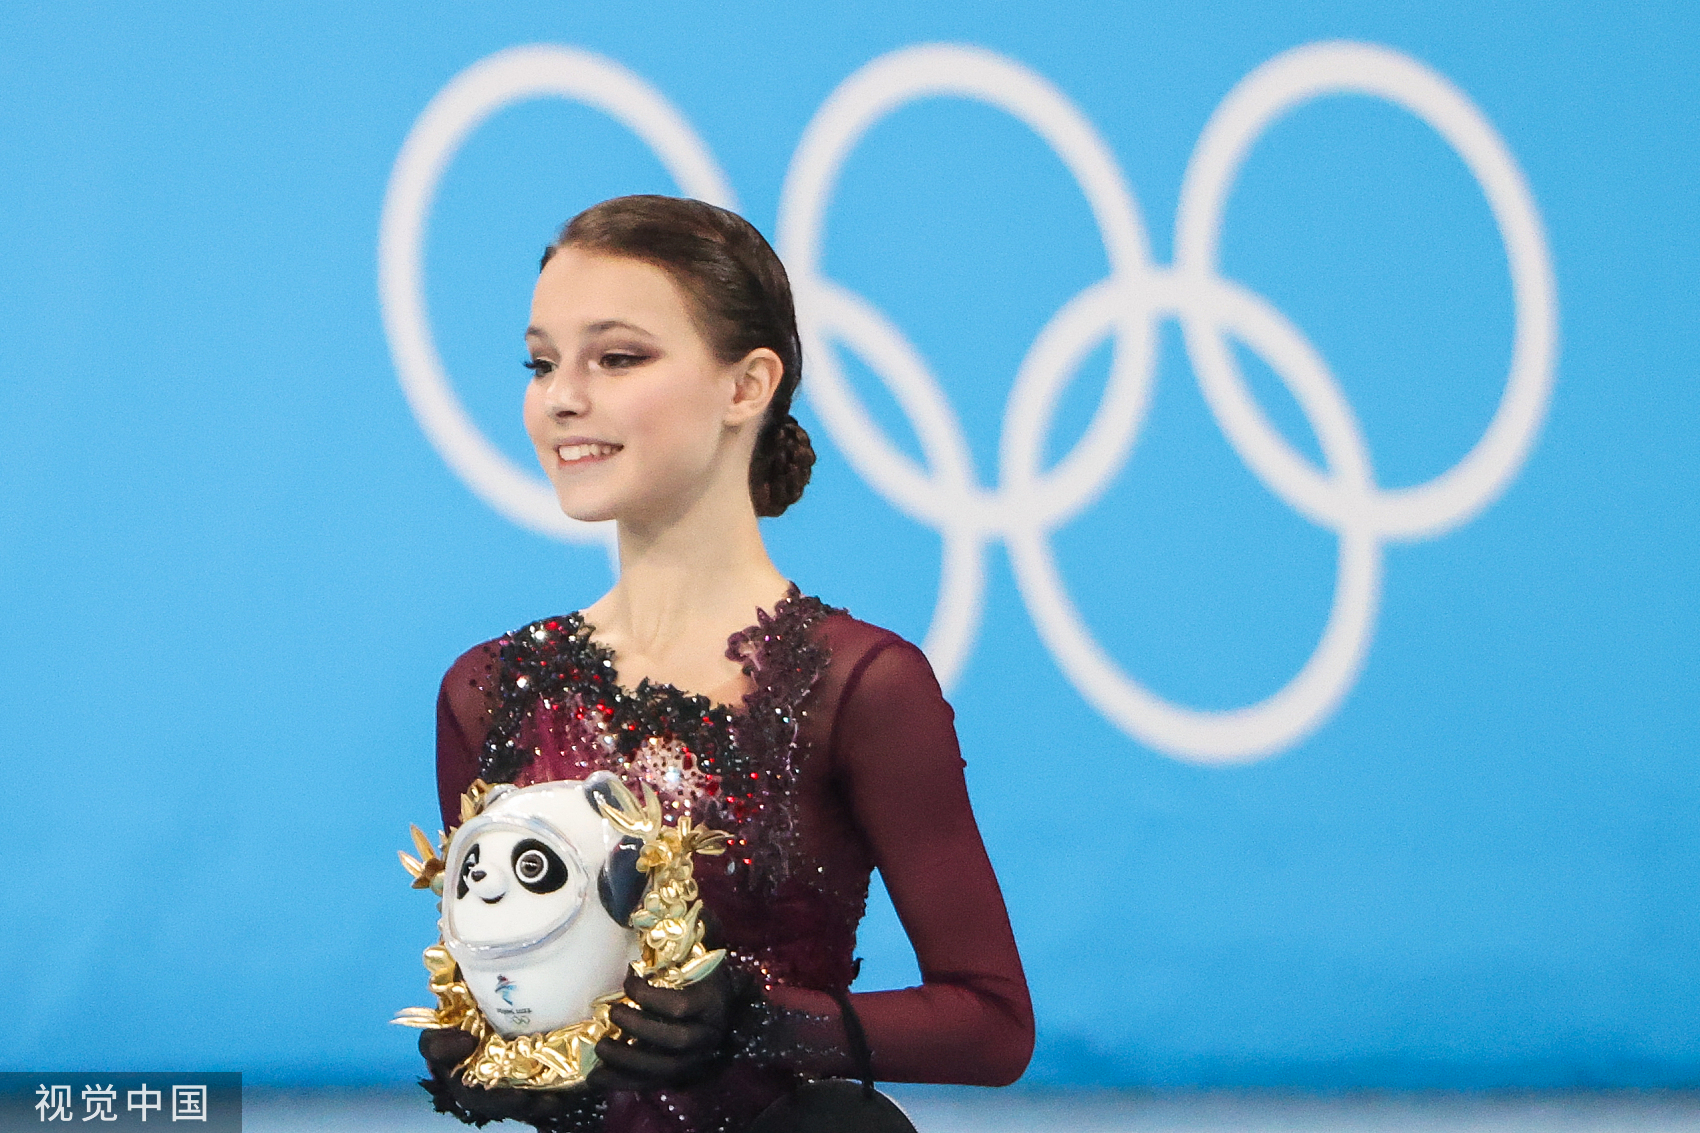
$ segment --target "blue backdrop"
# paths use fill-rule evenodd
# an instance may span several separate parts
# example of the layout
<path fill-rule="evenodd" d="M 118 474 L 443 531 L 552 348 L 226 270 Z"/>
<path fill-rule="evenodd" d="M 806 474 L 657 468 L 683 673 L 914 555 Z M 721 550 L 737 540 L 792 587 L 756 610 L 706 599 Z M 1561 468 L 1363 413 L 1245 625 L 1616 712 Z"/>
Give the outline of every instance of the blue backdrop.
<path fill-rule="evenodd" d="M 1008 897 L 1039 1013 L 1032 1084 L 1700 1085 L 1700 778 L 1696 772 L 1696 147 L 1698 20 L 1691 5 L 1264 4 L 586 5 L 391 3 L 12 5 L 0 18 L 0 732 L 13 840 L 0 928 L 12 1004 L 0 1069 L 172 1067 L 247 1071 L 251 1081 L 396 1082 L 416 1068 L 413 1035 L 384 1021 L 426 995 L 418 958 L 435 916 L 394 861 L 409 822 L 434 823 L 431 708 L 441 670 L 468 644 L 594 599 L 611 580 L 604 548 L 543 526 L 526 494 L 520 334 L 539 250 L 562 219 L 601 197 L 635 191 L 721 193 L 782 246 L 814 328 L 805 420 L 823 457 L 804 503 L 768 528 L 776 560 L 806 589 L 926 644 L 952 685 L 977 811 Z M 877 902 L 861 938 L 867 988 L 914 978 L 901 928 Z M 607 105 L 524 94 L 577 83 Z"/>

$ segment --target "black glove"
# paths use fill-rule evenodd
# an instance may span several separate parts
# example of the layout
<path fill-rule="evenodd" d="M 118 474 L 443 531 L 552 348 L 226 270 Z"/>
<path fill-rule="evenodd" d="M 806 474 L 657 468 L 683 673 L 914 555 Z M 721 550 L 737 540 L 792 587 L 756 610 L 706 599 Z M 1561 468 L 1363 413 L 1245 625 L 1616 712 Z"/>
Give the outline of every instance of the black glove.
<path fill-rule="evenodd" d="M 550 1129 L 558 1122 L 566 1129 L 584 1128 L 591 1113 L 602 1105 L 602 1096 L 586 1090 L 533 1090 L 513 1088 L 488 1088 L 466 1085 L 453 1069 L 473 1052 L 479 1043 L 470 1033 L 454 1028 L 424 1029 L 418 1043 L 432 1076 L 420 1083 L 433 1097 L 436 1110 L 453 1114 L 463 1122 L 479 1126 L 506 1119 L 529 1122 L 541 1129 Z"/>
<path fill-rule="evenodd" d="M 727 1035 L 746 980 L 737 976 L 725 961 L 709 977 L 681 989 L 655 987 L 634 972 L 626 976 L 624 994 L 639 1007 L 618 1003 L 610 1007 L 610 1019 L 622 1032 L 621 1039 L 604 1038 L 595 1045 L 598 1063 L 587 1079 L 590 1085 L 605 1090 L 645 1091 L 685 1085 L 713 1074 L 724 1061 Z"/>

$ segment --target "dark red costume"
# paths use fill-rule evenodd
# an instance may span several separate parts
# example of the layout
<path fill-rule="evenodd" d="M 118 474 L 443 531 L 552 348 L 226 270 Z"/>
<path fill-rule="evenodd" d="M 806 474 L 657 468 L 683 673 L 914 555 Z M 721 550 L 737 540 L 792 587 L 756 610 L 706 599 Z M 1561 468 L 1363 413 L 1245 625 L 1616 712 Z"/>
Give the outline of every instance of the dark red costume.
<path fill-rule="evenodd" d="M 617 685 L 611 657 L 577 613 L 540 621 L 466 652 L 445 675 L 438 706 L 438 783 L 446 830 L 459 821 L 459 796 L 474 778 L 520 783 L 584 778 L 600 768 L 655 787 L 667 806 L 734 836 L 726 857 L 699 857 L 695 876 L 733 961 L 757 976 L 766 999 L 747 1012 L 734 1033 L 734 1059 L 718 1077 L 688 1089 L 610 1095 L 586 1108 L 585 1125 L 621 1132 L 737 1130 L 799 1079 L 855 1075 L 835 999 L 853 981 L 856 928 L 863 915 L 871 869 L 878 868 L 916 951 L 922 986 L 852 996 L 880 1080 L 997 1085 L 1013 1081 L 1026 1066 L 1033 1042 L 1032 1008 L 1005 907 L 970 808 L 951 711 L 922 652 L 898 636 L 798 594 L 729 640 L 728 657 L 742 661 L 754 687 L 738 711 L 648 680 L 631 690 Z"/>

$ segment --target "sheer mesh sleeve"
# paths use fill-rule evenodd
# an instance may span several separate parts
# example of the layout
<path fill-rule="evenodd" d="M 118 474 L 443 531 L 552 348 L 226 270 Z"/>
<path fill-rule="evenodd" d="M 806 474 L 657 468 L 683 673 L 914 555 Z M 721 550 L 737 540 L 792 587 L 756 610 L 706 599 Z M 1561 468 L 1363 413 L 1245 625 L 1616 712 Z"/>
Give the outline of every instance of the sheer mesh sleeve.
<path fill-rule="evenodd" d="M 494 694 L 495 668 L 498 656 L 495 642 L 486 642 L 462 654 L 447 671 L 440 685 L 437 703 L 436 752 L 438 792 L 444 831 L 460 824 L 459 802 L 461 795 L 478 775 L 479 756 L 489 725 Z"/>
<path fill-rule="evenodd" d="M 865 1029 L 878 1080 L 1001 1085 L 1019 1078 L 1032 1053 L 1034 1025 L 1029 995 L 1003 899 L 972 813 L 951 710 L 921 650 L 892 634 L 871 648 L 854 665 L 840 695 L 829 742 L 833 773 L 915 951 L 923 983 L 916 988 L 855 994 L 849 999 Z M 792 1068 L 811 1075 L 852 1075 L 839 1008 L 829 994 L 779 985 L 768 994 L 779 1025 L 791 1031 Z"/>

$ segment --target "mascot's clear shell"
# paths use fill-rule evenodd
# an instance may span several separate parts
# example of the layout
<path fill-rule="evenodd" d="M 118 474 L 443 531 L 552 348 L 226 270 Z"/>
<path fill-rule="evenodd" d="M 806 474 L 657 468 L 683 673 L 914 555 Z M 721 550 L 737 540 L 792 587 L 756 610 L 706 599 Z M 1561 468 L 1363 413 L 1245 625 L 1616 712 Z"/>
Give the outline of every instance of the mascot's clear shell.
<path fill-rule="evenodd" d="M 692 873 L 695 854 L 723 854 L 728 835 L 696 824 L 687 813 L 669 822 L 652 787 L 641 783 L 641 801 L 614 775 L 603 770 L 582 781 L 549 782 L 522 788 L 474 781 L 460 799 L 462 823 L 438 851 L 416 825 L 411 833 L 420 857 L 398 854 L 415 887 L 441 893 L 440 941 L 423 954 L 437 1006 L 405 1008 L 392 1022 L 416 1028 L 460 1028 L 479 1040 L 476 1049 L 457 1069 L 464 1084 L 486 1087 L 569 1088 L 583 1083 L 595 1065 L 598 1041 L 621 1036 L 608 1015 L 629 970 L 657 986 L 680 988 L 710 976 L 726 958 L 725 950 L 704 947 L 700 897 Z"/>
<path fill-rule="evenodd" d="M 646 878 L 637 865 L 641 841 L 621 834 L 601 815 L 597 796 L 612 800 L 613 774 L 600 771 L 587 780 L 539 783 L 525 788 L 493 787 L 479 812 L 455 831 L 444 854 L 441 930 L 443 944 L 459 966 L 461 978 L 492 1027 L 505 1037 L 553 1030 L 592 1018 L 595 1000 L 616 992 L 640 951 L 639 934 L 629 926 L 630 916 L 642 899 Z"/>

